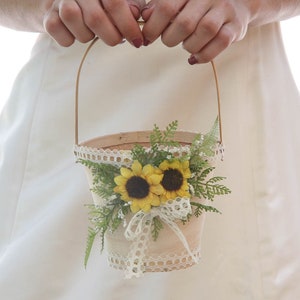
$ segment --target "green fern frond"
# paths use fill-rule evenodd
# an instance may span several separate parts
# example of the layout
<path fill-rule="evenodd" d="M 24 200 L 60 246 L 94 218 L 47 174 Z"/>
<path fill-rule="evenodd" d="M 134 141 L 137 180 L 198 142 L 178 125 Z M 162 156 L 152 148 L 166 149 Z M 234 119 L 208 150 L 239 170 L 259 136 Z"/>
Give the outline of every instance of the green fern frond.
<path fill-rule="evenodd" d="M 214 197 L 217 195 L 223 195 L 231 193 L 230 188 L 229 190 L 226 186 L 218 184 L 208 184 L 207 182 L 206 187 L 207 195 L 207 199 L 213 201 Z"/>
<path fill-rule="evenodd" d="M 152 227 L 151 232 L 153 240 L 156 241 L 158 238 L 160 232 L 164 227 L 162 222 L 160 218 L 158 217 L 154 217 L 152 221 Z"/>
<path fill-rule="evenodd" d="M 205 180 L 210 173 L 214 171 L 215 168 L 213 167 L 209 167 L 205 169 L 197 176 L 197 180 L 200 182 L 206 181 Z"/>
<path fill-rule="evenodd" d="M 206 212 L 212 212 L 221 214 L 221 212 L 219 210 L 212 206 L 206 205 L 196 202 L 191 202 L 190 204 L 195 207 L 194 214 L 197 218 L 198 217 L 205 211 Z"/>
<path fill-rule="evenodd" d="M 88 229 L 88 236 L 87 241 L 85 254 L 84 263 L 85 269 L 87 266 L 87 265 L 90 255 L 92 248 L 93 245 L 96 237 L 98 233 L 96 230 L 90 227 Z"/>
<path fill-rule="evenodd" d="M 139 144 L 136 144 L 131 151 L 132 159 L 134 160 L 138 160 L 142 165 L 146 165 L 148 163 L 149 155 L 149 154 L 143 146 Z"/>
<path fill-rule="evenodd" d="M 157 125 L 154 125 L 154 129 L 150 135 L 150 142 L 152 150 L 152 151 L 156 151 L 158 150 L 158 146 L 172 146 L 176 145 L 177 146 L 178 144 L 174 139 L 175 134 L 178 126 L 178 122 L 179 121 L 175 120 L 168 125 L 164 131 L 160 130 Z"/>

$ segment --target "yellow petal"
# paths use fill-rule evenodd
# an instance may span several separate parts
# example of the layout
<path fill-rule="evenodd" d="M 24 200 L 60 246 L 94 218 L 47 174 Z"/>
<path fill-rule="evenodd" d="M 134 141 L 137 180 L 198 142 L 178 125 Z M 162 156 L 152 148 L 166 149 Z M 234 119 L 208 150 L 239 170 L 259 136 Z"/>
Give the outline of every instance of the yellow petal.
<path fill-rule="evenodd" d="M 139 211 L 140 209 L 140 208 L 136 201 L 133 201 L 130 207 L 132 212 L 135 213 Z"/>
<path fill-rule="evenodd" d="M 189 168 L 188 168 L 182 171 L 182 173 L 184 178 L 190 178 L 191 176 L 191 172 Z"/>
<path fill-rule="evenodd" d="M 147 181 L 148 181 L 150 185 L 158 185 L 161 181 L 163 177 L 163 174 L 159 175 L 157 174 L 153 174 L 147 177 Z"/>
<path fill-rule="evenodd" d="M 151 209 L 151 205 L 148 203 L 142 207 L 142 210 L 145 212 L 149 212 Z"/>
<path fill-rule="evenodd" d="M 127 181 L 127 179 L 120 175 L 118 177 L 117 175 L 114 179 L 114 182 L 118 185 L 125 185 Z"/>
<path fill-rule="evenodd" d="M 153 200 L 152 198 L 151 205 L 154 206 L 160 206 L 160 200 L 158 196 L 154 195 Z"/>
<path fill-rule="evenodd" d="M 143 174 L 146 176 L 148 176 L 154 173 L 154 167 L 152 165 L 148 164 L 147 165 L 143 167 Z"/>
<path fill-rule="evenodd" d="M 188 181 L 183 181 L 183 183 L 181 187 L 181 191 L 182 190 L 188 191 L 189 190 L 189 186 L 187 182 Z"/>
<path fill-rule="evenodd" d="M 190 197 L 190 195 L 188 191 L 184 190 L 180 189 L 182 190 L 177 191 L 178 196 L 183 197 Z"/>
<path fill-rule="evenodd" d="M 140 175 L 142 172 L 142 165 L 136 160 L 135 160 L 132 165 L 131 168 L 134 174 L 136 175 Z"/>
<path fill-rule="evenodd" d="M 121 166 L 120 171 L 121 175 L 127 179 L 128 179 L 133 176 L 133 173 L 130 169 L 122 167 Z"/>
<path fill-rule="evenodd" d="M 160 198 L 161 203 L 164 204 L 165 204 L 168 200 L 165 195 L 162 195 Z"/>
<path fill-rule="evenodd" d="M 118 186 L 114 187 L 113 191 L 117 193 L 121 193 L 126 192 L 126 190 L 124 186 Z"/>
<path fill-rule="evenodd" d="M 162 195 L 164 192 L 164 188 L 160 185 L 151 185 L 150 188 L 150 192 L 157 195 Z"/>
<path fill-rule="evenodd" d="M 189 168 L 189 162 L 190 161 L 186 160 L 181 163 L 182 165 L 182 167 L 184 170 Z"/>
<path fill-rule="evenodd" d="M 131 201 L 131 200 L 128 195 L 127 193 L 123 193 L 125 194 L 121 194 L 121 199 L 127 202 Z"/>
<path fill-rule="evenodd" d="M 169 167 L 169 162 L 165 160 L 159 165 L 159 168 L 162 170 L 167 170 Z"/>
<path fill-rule="evenodd" d="M 176 199 L 177 198 L 177 194 L 176 191 L 168 191 L 166 194 L 167 199 L 172 200 Z"/>
<path fill-rule="evenodd" d="M 179 169 L 181 169 L 181 165 L 179 161 L 178 160 L 174 160 L 170 165 L 170 168 L 177 169 L 181 170 Z"/>
<path fill-rule="evenodd" d="M 142 209 L 144 211 L 149 211 L 151 208 L 151 204 L 150 206 L 151 200 L 148 198 L 144 199 L 137 199 L 133 200 L 131 206 L 131 210 L 134 212 L 136 212 Z"/>

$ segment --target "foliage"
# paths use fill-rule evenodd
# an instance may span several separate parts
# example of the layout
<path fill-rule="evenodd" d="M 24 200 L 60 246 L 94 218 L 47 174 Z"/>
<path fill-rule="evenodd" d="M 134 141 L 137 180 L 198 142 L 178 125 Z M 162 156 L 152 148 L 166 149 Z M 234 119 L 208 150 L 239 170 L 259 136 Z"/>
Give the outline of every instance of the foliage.
<path fill-rule="evenodd" d="M 137 160 L 143 165 L 150 164 L 154 166 L 158 166 L 163 160 L 167 159 L 172 155 L 170 152 L 170 148 L 175 147 L 180 147 L 179 143 L 173 140 L 178 126 L 178 121 L 174 121 L 168 125 L 164 131 L 160 130 L 157 125 L 154 125 L 154 129 L 150 135 L 150 149 L 146 149 L 140 145 L 136 144 L 131 151 L 133 160 Z"/>
<path fill-rule="evenodd" d="M 164 228 L 163 224 L 160 218 L 158 217 L 154 217 L 152 221 L 152 228 L 151 232 L 153 240 L 156 241 L 158 239 L 160 231 Z"/>
<path fill-rule="evenodd" d="M 90 160 L 79 159 L 78 162 L 84 165 L 90 169 L 92 174 L 93 180 L 92 192 L 99 196 L 106 203 L 102 205 L 88 205 L 91 227 L 89 227 L 85 259 L 86 266 L 96 236 L 100 236 L 101 246 L 101 252 L 104 247 L 104 238 L 107 231 L 113 232 L 118 228 L 120 224 L 126 222 L 125 217 L 131 212 L 129 203 L 122 200 L 120 194 L 113 192 L 116 186 L 115 177 L 120 175 L 120 167 L 113 164 L 98 163 Z M 189 152 L 182 157 L 175 158 L 184 161 L 189 160 L 189 168 L 192 175 L 188 180 L 191 196 L 213 202 L 216 196 L 230 194 L 230 189 L 220 183 L 226 178 L 219 176 L 212 176 L 215 168 L 211 166 L 210 158 L 213 159 L 218 141 L 218 118 L 214 124 L 210 132 L 204 135 L 198 134 L 194 139 L 189 148 Z M 178 126 L 178 121 L 173 121 L 162 132 L 156 124 L 150 136 L 150 147 L 146 148 L 138 144 L 134 146 L 131 151 L 132 161 L 136 160 L 143 166 L 149 164 L 157 168 L 164 160 L 171 161 L 175 159 L 174 148 L 181 147 L 179 143 L 173 140 Z M 197 202 L 192 199 L 190 203 L 193 208 L 193 215 L 188 215 L 186 219 L 181 220 L 184 224 L 188 222 L 192 216 L 198 217 L 204 212 L 209 212 L 220 213 L 220 211 L 212 206 Z M 151 234 L 154 241 L 158 239 L 160 231 L 164 228 L 163 221 L 157 216 L 152 219 L 151 228 Z"/>

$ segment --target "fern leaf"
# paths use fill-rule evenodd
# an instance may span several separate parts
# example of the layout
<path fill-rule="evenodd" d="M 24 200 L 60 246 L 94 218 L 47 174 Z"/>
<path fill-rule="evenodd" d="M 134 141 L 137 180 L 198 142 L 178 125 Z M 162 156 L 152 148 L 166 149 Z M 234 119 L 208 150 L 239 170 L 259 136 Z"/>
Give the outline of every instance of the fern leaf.
<path fill-rule="evenodd" d="M 204 212 L 202 211 L 209 212 L 220 213 L 221 215 L 221 212 L 219 210 L 212 206 L 206 205 L 196 202 L 191 202 L 190 204 L 195 207 L 195 211 L 194 214 L 197 218 L 198 217 Z"/>
<path fill-rule="evenodd" d="M 152 221 L 152 228 L 151 232 L 153 240 L 156 241 L 158 238 L 160 232 L 164 227 L 162 222 L 158 217 L 154 217 Z"/>
<path fill-rule="evenodd" d="M 90 227 L 89 226 L 88 233 L 88 237 L 87 241 L 85 254 L 84 263 L 85 269 L 87 266 L 88 260 L 90 256 L 91 250 L 95 240 L 96 236 L 98 232 L 92 228 Z"/>
<path fill-rule="evenodd" d="M 218 176 L 216 176 L 211 178 L 206 182 L 209 184 L 214 184 L 215 183 L 223 180 L 227 178 L 219 176 Z"/>
<path fill-rule="evenodd" d="M 197 179 L 198 181 L 203 182 L 206 178 L 215 168 L 213 167 L 209 167 L 205 169 L 204 169 Z"/>

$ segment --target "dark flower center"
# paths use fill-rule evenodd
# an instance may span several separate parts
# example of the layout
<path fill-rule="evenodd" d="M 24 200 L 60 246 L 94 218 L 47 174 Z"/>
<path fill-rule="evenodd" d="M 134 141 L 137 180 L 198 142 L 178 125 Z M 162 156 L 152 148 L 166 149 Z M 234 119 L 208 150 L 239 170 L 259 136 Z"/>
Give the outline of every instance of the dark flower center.
<path fill-rule="evenodd" d="M 129 178 L 125 186 L 128 194 L 130 198 L 142 199 L 149 195 L 150 187 L 147 181 L 144 179 L 138 176 L 134 176 L 130 178 Z"/>
<path fill-rule="evenodd" d="M 164 174 L 161 185 L 166 189 L 164 190 L 171 191 L 176 191 L 180 189 L 183 183 L 183 176 L 181 172 L 179 170 L 175 169 L 169 169 L 164 171 Z"/>

